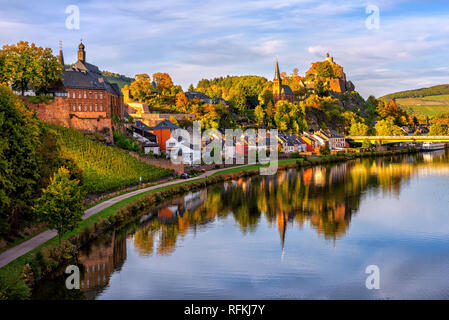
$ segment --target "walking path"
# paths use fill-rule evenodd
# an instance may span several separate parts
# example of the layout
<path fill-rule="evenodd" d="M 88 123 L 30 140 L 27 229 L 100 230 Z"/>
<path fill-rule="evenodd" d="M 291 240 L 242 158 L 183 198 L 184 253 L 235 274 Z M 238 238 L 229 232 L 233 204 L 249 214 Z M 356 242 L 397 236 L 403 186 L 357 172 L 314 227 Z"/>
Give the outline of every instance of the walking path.
<path fill-rule="evenodd" d="M 150 187 L 140 189 L 106 200 L 84 211 L 83 219 L 86 219 L 99 212 L 111 206 L 120 201 L 131 197 L 135 195 L 155 189 L 180 183 L 209 177 L 217 172 L 229 169 L 233 167 L 222 169 L 217 169 L 208 171 L 199 176 L 183 180 L 179 179 L 160 184 L 154 185 Z M 57 230 L 47 230 L 20 244 L 11 248 L 0 254 L 0 268 L 8 264 L 12 261 L 16 259 L 37 247 L 51 239 L 57 235 Z M 243 167 L 250 165 L 249 164 L 238 166 Z"/>

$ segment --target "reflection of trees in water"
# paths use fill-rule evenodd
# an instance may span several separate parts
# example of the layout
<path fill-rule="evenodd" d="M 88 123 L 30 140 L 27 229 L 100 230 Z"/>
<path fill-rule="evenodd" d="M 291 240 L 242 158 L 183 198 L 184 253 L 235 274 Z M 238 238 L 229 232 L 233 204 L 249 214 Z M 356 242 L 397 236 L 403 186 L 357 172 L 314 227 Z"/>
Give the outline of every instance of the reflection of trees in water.
<path fill-rule="evenodd" d="M 272 176 L 259 176 L 247 179 L 243 178 L 210 187 L 200 192 L 201 201 L 197 201 L 195 207 L 189 209 L 183 202 L 186 197 L 178 198 L 168 203 L 177 205 L 177 215 L 171 220 L 167 220 L 166 215 L 161 213 L 167 206 L 158 209 L 158 219 L 154 219 L 135 232 L 134 244 L 138 252 L 145 255 L 153 253 L 153 247 L 157 237 L 157 254 L 169 254 L 175 249 L 177 238 L 186 234 L 191 229 L 195 230 L 213 220 L 231 215 L 238 224 L 243 233 L 254 232 L 263 216 L 271 226 L 277 225 L 283 244 L 287 226 L 297 224 L 300 228 L 307 223 L 326 239 L 336 240 L 346 233 L 353 214 L 358 211 L 363 194 L 367 192 L 380 192 L 384 194 L 399 196 L 401 185 L 416 174 L 416 169 L 426 161 L 421 154 L 411 156 L 371 159 L 362 159 L 330 166 L 319 166 L 298 171 L 294 170 L 281 171 Z M 436 163 L 447 163 L 447 156 L 442 161 L 439 157 Z"/>

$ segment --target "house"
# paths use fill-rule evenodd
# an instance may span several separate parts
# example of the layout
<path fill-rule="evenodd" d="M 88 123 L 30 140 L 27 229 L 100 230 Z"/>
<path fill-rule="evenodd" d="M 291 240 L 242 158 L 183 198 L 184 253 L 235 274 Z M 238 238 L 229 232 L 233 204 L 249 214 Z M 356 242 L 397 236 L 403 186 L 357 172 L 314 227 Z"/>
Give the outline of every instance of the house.
<path fill-rule="evenodd" d="M 194 99 L 198 99 L 202 101 L 201 102 L 209 104 L 222 104 L 229 105 L 229 102 L 225 100 L 222 98 L 212 98 L 201 92 L 185 92 L 186 97 L 190 100 Z"/>
<path fill-rule="evenodd" d="M 143 150 L 145 154 L 151 153 L 156 154 L 160 154 L 160 150 L 158 142 L 158 138 L 155 134 L 151 132 L 149 127 L 140 121 L 135 121 L 137 122 L 133 125 L 131 127 L 133 133 L 133 137 L 142 145 Z"/>
<path fill-rule="evenodd" d="M 329 145 L 329 149 L 332 150 L 338 150 L 346 148 L 347 144 L 346 143 L 345 136 L 342 134 L 332 129 L 327 129 L 329 130 L 321 130 L 315 133 L 314 136 L 315 137 L 324 145 L 322 142 L 327 142 Z"/>
<path fill-rule="evenodd" d="M 306 151 L 308 152 L 312 152 L 318 150 L 320 147 L 320 141 L 316 139 L 313 135 L 308 134 L 304 134 L 301 138 L 306 144 Z"/>
<path fill-rule="evenodd" d="M 299 142 L 294 135 L 284 132 L 280 132 L 278 135 L 278 139 L 280 146 L 281 151 L 285 153 L 289 153 L 298 152 L 298 148 Z"/>
<path fill-rule="evenodd" d="M 149 128 L 150 131 L 157 136 L 161 152 L 166 150 L 167 140 L 169 140 L 173 131 L 179 128 L 177 125 L 168 120 L 165 120 L 160 122 L 155 126 Z"/>
<path fill-rule="evenodd" d="M 178 156 L 182 157 L 182 162 L 187 165 L 193 166 L 197 164 L 201 163 L 201 150 L 194 150 L 192 143 L 188 145 L 187 144 L 179 141 L 172 137 L 166 140 L 166 144 L 165 148 L 166 152 L 166 158 L 170 158 L 173 151 L 177 152 Z"/>

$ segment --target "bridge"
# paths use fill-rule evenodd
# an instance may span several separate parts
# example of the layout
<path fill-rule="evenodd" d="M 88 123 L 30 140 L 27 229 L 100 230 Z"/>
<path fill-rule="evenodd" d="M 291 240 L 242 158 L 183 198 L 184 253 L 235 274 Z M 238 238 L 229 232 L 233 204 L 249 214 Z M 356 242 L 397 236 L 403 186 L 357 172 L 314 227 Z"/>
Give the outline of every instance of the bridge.
<path fill-rule="evenodd" d="M 384 142 L 385 143 L 409 142 L 449 142 L 449 136 L 347 136 L 346 139 L 351 140 L 355 142 L 362 142 L 367 141 L 378 143 Z"/>

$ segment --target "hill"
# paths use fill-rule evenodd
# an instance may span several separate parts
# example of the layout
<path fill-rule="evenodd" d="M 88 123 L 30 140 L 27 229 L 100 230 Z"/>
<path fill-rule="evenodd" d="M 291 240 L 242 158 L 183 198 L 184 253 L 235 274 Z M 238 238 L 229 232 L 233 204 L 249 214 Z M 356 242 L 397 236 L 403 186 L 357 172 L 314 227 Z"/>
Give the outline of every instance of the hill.
<path fill-rule="evenodd" d="M 65 157 L 72 159 L 83 172 L 83 178 L 84 182 L 83 187 L 88 193 L 101 193 L 113 191 L 133 185 L 139 184 L 139 177 L 142 177 L 142 182 L 148 182 L 157 180 L 172 174 L 172 171 L 147 164 L 128 154 L 121 149 L 104 145 L 100 142 L 96 141 L 94 137 L 75 130 L 63 127 L 54 125 L 50 126 L 58 132 L 58 141 Z"/>
<path fill-rule="evenodd" d="M 414 114 L 419 118 L 431 118 L 436 116 L 440 116 L 449 112 L 449 84 L 444 84 L 435 86 L 413 90 L 408 90 L 390 94 L 384 96 L 378 99 L 385 102 L 387 102 L 392 99 L 396 99 L 396 104 L 410 114 Z"/>
<path fill-rule="evenodd" d="M 117 83 L 118 85 L 121 89 L 126 85 L 131 85 L 129 84 L 136 79 L 129 77 L 119 74 L 110 72 L 108 71 L 102 71 L 103 76 L 111 83 Z"/>
<path fill-rule="evenodd" d="M 384 101 L 388 101 L 392 99 L 407 98 L 418 98 L 431 96 L 444 95 L 449 95 L 449 84 L 444 84 L 430 87 L 411 90 L 402 91 L 394 93 L 389 94 L 379 98 L 379 99 Z"/>

